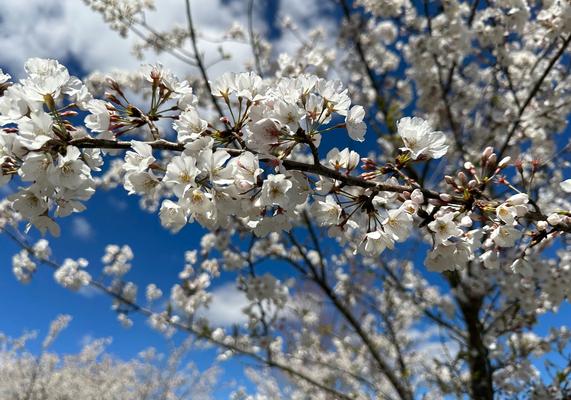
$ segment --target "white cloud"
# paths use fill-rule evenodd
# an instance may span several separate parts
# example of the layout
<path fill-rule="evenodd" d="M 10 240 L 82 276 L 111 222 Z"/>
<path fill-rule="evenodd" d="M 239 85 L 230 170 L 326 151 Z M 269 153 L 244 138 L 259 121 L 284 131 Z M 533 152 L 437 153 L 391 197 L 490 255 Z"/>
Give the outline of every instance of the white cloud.
<path fill-rule="evenodd" d="M 206 318 L 211 322 L 213 326 L 229 326 L 235 324 L 241 324 L 246 323 L 248 319 L 242 311 L 249 303 L 244 293 L 238 290 L 234 283 L 228 283 L 220 286 L 212 291 L 212 301 L 208 309 L 201 312 L 200 315 Z"/>
<path fill-rule="evenodd" d="M 83 217 L 74 217 L 71 222 L 72 224 L 72 231 L 73 235 L 79 238 L 84 240 L 88 240 L 92 238 L 94 234 L 94 230 L 88 220 Z"/>
<path fill-rule="evenodd" d="M 128 206 L 127 202 L 114 195 L 111 195 L 107 197 L 107 201 L 115 210 L 120 211 L 125 211 L 128 207 Z"/>
<path fill-rule="evenodd" d="M 458 343 L 450 338 L 446 333 L 436 326 L 430 326 L 423 330 L 412 329 L 407 332 L 408 339 L 416 342 L 414 349 L 418 359 L 428 363 L 434 360 L 447 361 L 449 356 L 450 357 L 454 358 L 460 349 Z"/>
<path fill-rule="evenodd" d="M 100 15 L 94 12 L 80 0 L 28 0 L 24 1 L 0 1 L 0 34 L 2 38 L 0 44 L 1 64 L 17 77 L 22 77 L 24 61 L 31 57 L 48 57 L 62 60 L 73 58 L 87 73 L 97 70 L 108 72 L 114 68 L 135 69 L 142 63 L 131 54 L 132 44 L 138 39 L 131 34 L 126 40 L 109 28 Z M 191 2 L 194 20 L 198 31 L 204 38 L 218 38 L 236 21 L 247 27 L 246 2 L 240 1 L 207 0 Z M 316 23 L 332 26 L 322 11 L 326 8 L 323 1 L 289 0 L 276 3 L 279 14 L 275 17 L 277 25 L 288 14 L 302 27 L 315 27 Z M 186 29 L 185 6 L 182 0 L 161 0 L 156 2 L 157 10 L 146 13 L 146 18 L 149 24 L 160 31 L 178 25 Z M 252 58 L 250 45 L 233 42 L 224 43 L 224 50 L 232 55 L 232 59 L 217 64 L 209 69 L 210 76 L 215 77 L 228 70 L 239 71 L 244 70 L 244 63 Z M 156 55 L 150 52 L 145 55 L 145 63 L 159 61 L 179 74 L 184 75 L 194 71 L 189 66 L 167 54 Z M 207 64 L 218 58 L 218 43 L 199 39 L 200 50 L 204 53 Z M 285 35 L 274 44 L 279 51 L 287 50 L 298 45 L 291 35 Z M 267 31 L 267 22 L 263 14 L 264 9 L 261 5 L 257 7 L 260 13 L 255 19 L 258 31 Z M 309 15 L 314 17 L 310 22 Z"/>
<path fill-rule="evenodd" d="M 0 32 L 2 36 L 0 43 L 0 51 L 3 55 L 1 63 L 7 67 L 9 71 L 17 76 L 21 76 L 23 72 L 23 64 L 29 57 L 47 57 L 59 59 L 74 58 L 85 71 L 90 72 L 95 70 L 108 71 L 114 68 L 135 69 L 142 63 L 131 54 L 132 45 L 137 39 L 133 36 L 124 39 L 106 25 L 100 15 L 94 12 L 80 0 L 28 0 L 19 2 L 0 2 Z M 210 0 L 199 2 L 193 2 L 193 15 L 199 29 L 206 37 L 217 37 L 230 26 L 235 16 L 240 17 L 240 8 L 224 5 L 221 0 Z M 161 0 L 157 5 L 157 10 L 147 13 L 147 19 L 154 28 L 161 30 L 177 24 L 185 26 L 184 2 L 177 0 Z M 189 66 L 167 54 L 156 56 L 149 52 L 146 62 L 160 61 L 180 73 L 188 72 Z M 234 44 L 227 49 L 234 57 L 231 68 L 235 68 L 250 56 L 248 45 Z M 212 60 L 216 57 L 218 44 L 202 42 L 201 50 L 205 52 L 207 61 Z M 222 63 L 212 68 L 212 74 L 218 74 L 222 70 L 228 69 L 228 63 Z"/>
<path fill-rule="evenodd" d="M 80 338 L 79 343 L 80 347 L 82 348 L 89 345 L 95 341 L 95 339 L 93 336 L 89 334 L 85 334 Z"/>
<path fill-rule="evenodd" d="M 100 295 L 104 293 L 93 286 L 91 286 L 87 285 L 89 286 L 83 286 L 76 292 L 79 294 L 84 297 L 88 298 L 92 298 Z"/>

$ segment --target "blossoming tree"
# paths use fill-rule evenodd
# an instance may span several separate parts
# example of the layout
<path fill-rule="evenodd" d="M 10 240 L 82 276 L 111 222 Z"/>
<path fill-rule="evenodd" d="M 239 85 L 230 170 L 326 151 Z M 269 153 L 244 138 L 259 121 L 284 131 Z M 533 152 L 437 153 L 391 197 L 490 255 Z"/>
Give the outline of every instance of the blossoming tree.
<path fill-rule="evenodd" d="M 200 51 L 189 0 L 183 5 L 188 25 L 160 33 L 147 24 L 144 14 L 153 4 L 144 0 L 86 0 L 120 35 L 135 34 L 143 40 L 137 48 L 169 53 L 189 64 L 190 80 L 181 80 L 162 65 L 144 66 L 140 71 L 91 76 L 82 82 L 56 60 L 32 58 L 25 63 L 26 77 L 16 83 L 6 74 L 0 74 L 0 183 L 13 185 L 18 190 L 1 202 L 0 231 L 23 248 L 13 259 L 14 274 L 22 283 L 30 280 L 39 264 L 53 268 L 56 282 L 74 291 L 89 285 L 109 295 L 122 324 L 131 325 L 130 313 L 143 313 L 155 329 L 170 335 L 177 330 L 218 347 L 220 360 L 245 356 L 259 367 L 251 372 L 259 393 L 237 390 L 234 399 L 325 399 L 508 398 L 564 399 L 571 395 L 570 331 L 564 326 L 540 336 L 535 329 L 540 315 L 557 310 L 568 298 L 571 285 L 571 190 L 569 148 L 571 5 L 566 0 L 535 1 L 513 0 L 478 1 L 342 0 L 335 3 L 340 17 L 336 52 L 319 29 L 309 32 L 295 53 L 275 55 L 268 42 L 253 30 L 254 2 L 249 0 L 249 30 L 232 27 L 232 38 L 252 44 L 252 62 L 244 72 L 211 76 Z M 59 220 L 86 209 L 93 194 L 120 185 L 158 218 L 165 228 L 175 233 L 192 223 L 207 229 L 198 249 L 188 252 L 179 283 L 171 288 L 127 280 L 133 254 L 128 246 L 110 244 L 104 252 L 104 279 L 94 279 L 86 259 L 57 261 L 47 242 L 59 236 Z M 210 285 L 229 270 L 237 273 L 236 286 L 248 298 L 247 323 L 226 328 L 215 325 L 200 313 L 211 302 Z M 367 154 L 328 145 L 344 135 L 367 145 Z M 418 331 L 439 332 L 442 344 L 426 348 Z M 34 244 L 25 235 L 31 228 L 46 236 Z M 279 262 L 287 271 L 278 278 L 268 265 Z M 430 283 L 435 273 L 441 276 L 448 287 Z M 538 370 L 537 358 L 546 361 L 541 374 Z M 147 286 L 143 297 L 136 292 L 140 284 Z M 298 30 L 291 20 L 285 22 L 287 29 Z"/>
<path fill-rule="evenodd" d="M 139 353 L 137 357 L 128 361 L 122 361 L 105 352 L 110 339 L 91 340 L 85 343 L 79 353 L 62 357 L 50 351 L 50 347 L 71 319 L 69 315 L 60 315 L 51 324 L 48 335 L 42 341 L 40 355 L 35 355 L 25 349 L 35 337 L 35 333 L 29 333 L 14 339 L 0 333 L 0 396 L 5 399 L 24 400 L 49 399 L 124 400 L 161 399 L 212 399 L 211 393 L 219 370 L 216 366 L 200 373 L 193 363 L 183 364 L 183 358 L 191 344 L 190 340 L 183 345 L 173 349 L 167 359 L 153 348 L 149 348 Z"/>

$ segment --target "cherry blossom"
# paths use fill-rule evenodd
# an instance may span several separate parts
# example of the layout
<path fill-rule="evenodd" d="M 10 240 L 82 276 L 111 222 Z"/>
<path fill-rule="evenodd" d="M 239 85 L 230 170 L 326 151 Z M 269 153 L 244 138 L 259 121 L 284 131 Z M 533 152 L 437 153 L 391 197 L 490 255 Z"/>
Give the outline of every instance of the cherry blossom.
<path fill-rule="evenodd" d="M 397 125 L 398 132 L 406 146 L 400 149 L 409 151 L 413 160 L 415 160 L 422 156 L 430 158 L 440 158 L 445 155 L 448 150 L 448 145 L 446 145 L 446 139 L 444 133 L 439 131 L 434 131 L 428 122 L 420 118 L 416 117 L 411 118 L 408 117 L 400 119 Z"/>
<path fill-rule="evenodd" d="M 218 361 L 242 356 L 257 368 L 245 373 L 255 384 L 234 390 L 233 399 L 275 399 L 466 398 L 491 400 L 496 397 L 566 398 L 569 372 L 561 362 L 544 363 L 554 379 L 543 379 L 536 357 L 562 356 L 568 362 L 569 331 L 557 325 L 547 334 L 537 327 L 545 313 L 557 313 L 571 295 L 571 260 L 569 248 L 571 213 L 568 149 L 569 91 L 569 6 L 561 0 L 529 6 L 521 2 L 469 3 L 454 1 L 420 4 L 408 1 L 339 0 L 334 30 L 283 19 L 283 36 L 294 35 L 286 54 L 258 32 L 257 9 L 250 1 L 248 30 L 234 24 L 219 46 L 221 59 L 211 64 L 211 52 L 200 52 L 212 32 L 199 32 L 193 22 L 190 2 L 186 2 L 186 24 L 154 29 L 150 1 L 85 0 L 120 35 L 136 34 L 135 52 L 142 56 L 153 50 L 189 65 L 183 80 L 162 64 L 146 64 L 136 71 L 96 72 L 82 81 L 57 60 L 34 58 L 25 63 L 25 76 L 17 81 L 0 70 L 0 184 L 7 194 L 0 204 L 0 232 L 21 248 L 12 259 L 12 271 L 19 282 L 30 283 L 40 268 L 52 268 L 56 283 L 75 292 L 87 286 L 108 295 L 119 323 L 127 328 L 136 323 L 135 312 L 146 317 L 150 326 L 169 338 L 180 332 L 215 350 Z M 139 200 L 140 206 L 175 236 L 189 224 L 200 224 L 203 233 L 180 254 L 181 267 L 171 286 L 131 279 L 138 260 L 128 243 L 107 245 L 100 263 L 53 254 L 47 241 L 60 232 L 60 220 L 92 207 L 91 198 L 114 188 Z M 228 36 L 251 47 L 251 59 L 238 71 L 214 75 L 210 65 L 225 62 Z M 237 319 L 228 324 L 211 317 L 222 292 L 231 297 Z M 161 252 L 161 244 L 149 238 L 149 245 Z M 349 140 L 363 142 L 347 148 L 341 146 Z"/>

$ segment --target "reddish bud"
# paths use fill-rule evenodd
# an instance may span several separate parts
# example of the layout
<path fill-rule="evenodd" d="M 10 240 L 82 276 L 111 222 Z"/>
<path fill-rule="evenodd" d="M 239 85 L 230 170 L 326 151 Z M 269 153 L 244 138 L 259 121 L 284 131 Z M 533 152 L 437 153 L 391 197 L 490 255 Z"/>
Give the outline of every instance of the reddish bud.
<path fill-rule="evenodd" d="M 158 81 L 160 78 L 161 77 L 159 69 L 153 68 L 150 73 L 150 76 L 153 81 Z"/>
<path fill-rule="evenodd" d="M 66 117 L 74 117 L 78 115 L 79 114 L 75 111 L 70 110 L 68 111 L 67 111 L 60 113 L 61 116 Z"/>
<path fill-rule="evenodd" d="M 446 175 L 444 178 L 447 184 L 448 184 L 455 187 L 457 186 L 455 180 L 452 176 Z"/>
<path fill-rule="evenodd" d="M 363 170 L 369 171 L 372 170 L 376 170 L 377 168 L 377 163 L 373 160 L 369 158 L 361 158 L 362 166 Z"/>

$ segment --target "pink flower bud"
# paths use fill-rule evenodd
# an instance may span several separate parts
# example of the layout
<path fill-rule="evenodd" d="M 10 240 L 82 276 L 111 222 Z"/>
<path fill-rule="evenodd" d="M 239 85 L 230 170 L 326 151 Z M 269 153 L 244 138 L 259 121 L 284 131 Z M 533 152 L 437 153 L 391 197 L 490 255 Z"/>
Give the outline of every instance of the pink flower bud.
<path fill-rule="evenodd" d="M 410 198 L 411 198 L 412 201 L 419 205 L 423 204 L 424 202 L 424 196 L 421 190 L 419 189 L 415 189 L 411 194 Z"/>
<path fill-rule="evenodd" d="M 489 146 L 485 148 L 482 154 L 482 158 L 484 159 L 488 159 L 492 154 L 493 152 L 493 148 L 490 146 Z"/>

